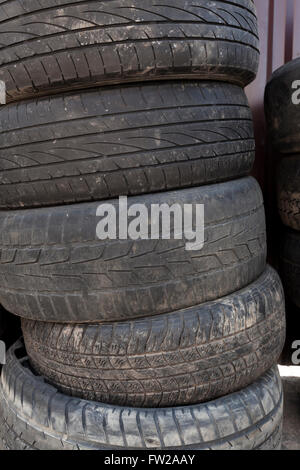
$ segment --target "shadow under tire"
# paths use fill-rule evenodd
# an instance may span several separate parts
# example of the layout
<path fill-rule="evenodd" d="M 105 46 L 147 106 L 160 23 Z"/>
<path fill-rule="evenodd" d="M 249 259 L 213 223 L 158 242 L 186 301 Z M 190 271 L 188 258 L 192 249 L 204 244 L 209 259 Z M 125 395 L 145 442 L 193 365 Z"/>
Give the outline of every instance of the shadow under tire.
<path fill-rule="evenodd" d="M 281 253 L 281 272 L 282 278 L 286 293 L 291 301 L 298 307 L 300 307 L 300 233 L 295 231 L 290 230 L 286 230 L 284 236 L 282 248 Z"/>

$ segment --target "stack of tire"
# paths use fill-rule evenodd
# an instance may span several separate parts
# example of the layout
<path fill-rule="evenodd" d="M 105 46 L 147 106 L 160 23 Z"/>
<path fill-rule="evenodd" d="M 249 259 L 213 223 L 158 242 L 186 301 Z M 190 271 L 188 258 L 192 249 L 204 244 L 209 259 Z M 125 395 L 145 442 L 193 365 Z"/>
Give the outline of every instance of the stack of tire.
<path fill-rule="evenodd" d="M 266 114 L 270 141 L 273 153 L 277 154 L 279 160 L 277 176 L 277 194 L 279 213 L 284 226 L 280 254 L 280 261 L 282 276 L 289 307 L 289 317 L 288 330 L 292 340 L 299 340 L 300 278 L 300 94 L 299 90 L 300 84 L 300 59 L 295 59 L 274 72 L 266 88 L 265 101 Z M 289 343 L 289 354 L 291 352 Z"/>
<path fill-rule="evenodd" d="M 9 104 L 0 108 L 0 205 L 0 300 L 7 309 L 22 318 L 23 339 L 11 348 L 2 373 L 0 395 L 0 432 L 4 449 L 152 449 L 275 449 L 280 448 L 282 419 L 282 388 L 276 365 L 285 339 L 285 319 L 283 290 L 277 273 L 266 265 L 266 236 L 263 198 L 257 182 L 250 176 L 255 150 L 251 114 L 243 87 L 255 78 L 259 57 L 256 15 L 252 0 L 213 1 L 147 0 L 76 1 L 72 0 L 18 1 L 0 3 L 1 79 L 6 82 Z M 186 239 L 125 240 L 100 240 L 96 238 L 97 208 L 103 200 L 114 204 L 118 212 L 118 196 L 128 196 L 128 205 L 176 204 L 205 204 L 205 242 L 202 250 L 186 251 Z"/>

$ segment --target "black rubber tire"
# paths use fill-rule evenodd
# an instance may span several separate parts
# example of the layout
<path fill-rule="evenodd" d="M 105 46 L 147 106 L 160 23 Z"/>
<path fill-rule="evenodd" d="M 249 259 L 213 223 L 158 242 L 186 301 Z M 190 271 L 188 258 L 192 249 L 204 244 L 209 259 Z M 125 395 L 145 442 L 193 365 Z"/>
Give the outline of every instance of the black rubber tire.
<path fill-rule="evenodd" d="M 282 408 L 282 385 L 277 368 L 272 369 L 256 382 L 241 391 L 202 405 L 196 405 L 179 408 L 149 409 L 117 407 L 69 397 L 60 393 L 53 387 L 44 383 L 41 377 L 37 377 L 30 371 L 20 343 L 9 350 L 7 365 L 3 368 L 0 391 L 0 434 L 3 448 L 14 450 L 26 449 L 31 450 L 68 450 L 159 449 L 189 449 L 202 450 L 206 449 L 225 450 L 279 449 L 281 444 Z"/>
<path fill-rule="evenodd" d="M 250 173 L 254 159 L 255 146 L 253 132 L 252 115 L 244 91 L 238 86 L 212 82 L 170 82 L 138 86 L 128 86 L 79 92 L 0 107 L 0 207 L 6 209 L 38 207 L 112 198 L 121 195 L 135 195 L 192 186 L 233 179 Z"/>
<path fill-rule="evenodd" d="M 266 239 L 265 218 L 262 193 L 257 182 L 251 177 L 225 183 L 173 192 L 168 192 L 129 198 L 128 207 L 137 203 L 145 205 L 149 212 L 153 204 L 178 204 L 183 209 L 183 204 L 205 204 L 205 242 L 202 250 L 186 251 L 186 239 L 174 240 L 174 227 L 171 228 L 171 240 L 162 240 L 161 231 L 158 240 L 97 240 L 96 228 L 101 218 L 95 216 L 100 203 L 93 203 L 38 209 L 0 212 L 0 248 L 2 252 L 0 263 L 0 300 L 6 309 L 20 316 L 41 321 L 74 323 L 125 320 L 175 311 L 221 297 L 247 286 L 261 275 L 266 266 Z M 112 201 L 118 214 L 119 200 Z"/>
<path fill-rule="evenodd" d="M 295 230 L 300 231 L 300 156 L 292 156 L 283 159 L 280 164 L 278 174 L 278 202 L 280 215 L 283 223 L 287 226 Z"/>
<path fill-rule="evenodd" d="M 34 0 L 15 0 L 0 6 L 0 58 L 0 79 L 6 83 L 8 101 L 27 98 L 35 95 L 48 94 L 72 88 L 127 82 L 178 78 L 209 79 L 226 81 L 245 86 L 256 77 L 259 59 L 259 47 L 257 22 L 254 4 L 251 0 L 216 1 L 199 0 L 160 0 L 159 5 L 153 0 L 85 0 L 81 1 L 67 0 L 53 0 L 42 3 Z"/>
<path fill-rule="evenodd" d="M 95 325 L 67 325 L 46 323 L 23 320 L 22 325 L 26 349 L 34 370 L 65 394 L 112 405 L 156 408 L 197 404 L 230 394 L 251 384 L 272 367 L 280 357 L 285 341 L 285 309 L 283 289 L 278 274 L 269 267 L 257 281 L 243 290 L 213 302 L 177 312 L 129 322 Z"/>
<path fill-rule="evenodd" d="M 292 98 L 293 94 L 296 90 L 292 88 L 293 82 L 299 80 L 300 74 L 300 58 L 292 61 L 275 71 L 266 87 L 265 98 L 265 107 L 270 141 L 276 150 L 283 154 L 291 154 L 300 153 L 300 106 L 293 103 Z"/>
<path fill-rule="evenodd" d="M 287 230 L 284 235 L 283 245 L 282 249 L 281 258 L 281 264 L 282 278 L 284 285 L 286 293 L 291 301 L 298 307 L 300 307 L 300 233 L 289 230 Z"/>

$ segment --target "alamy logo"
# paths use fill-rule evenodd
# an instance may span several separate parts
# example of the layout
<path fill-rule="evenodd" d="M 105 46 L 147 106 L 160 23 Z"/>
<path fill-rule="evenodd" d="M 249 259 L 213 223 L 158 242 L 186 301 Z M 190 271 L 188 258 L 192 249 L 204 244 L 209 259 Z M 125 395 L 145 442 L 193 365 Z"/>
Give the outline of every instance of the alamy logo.
<path fill-rule="evenodd" d="M 295 350 L 297 350 L 293 353 L 292 358 L 292 363 L 297 366 L 299 366 L 300 364 L 300 341 L 298 340 L 299 341 L 294 341 L 294 343 L 292 345 L 292 349 Z"/>
<path fill-rule="evenodd" d="M 292 103 L 295 105 L 299 105 L 300 103 L 300 80 L 295 80 L 292 84 L 292 89 L 295 90 L 292 94 Z"/>
<path fill-rule="evenodd" d="M 0 82 L 0 103 L 1 105 L 6 104 L 6 87 L 5 82 L 1 81 Z"/>
<path fill-rule="evenodd" d="M 96 215 L 102 218 L 97 225 L 96 232 L 97 238 L 101 240 L 124 240 L 128 239 L 135 240 L 168 240 L 172 239 L 177 240 L 186 240 L 185 247 L 187 251 L 197 251 L 202 249 L 204 245 L 204 204 L 175 204 L 171 205 L 165 204 L 151 204 L 149 210 L 149 205 L 143 204 L 134 204 L 128 205 L 128 198 L 125 196 L 119 198 L 119 205 L 106 203 L 98 206 Z"/>
<path fill-rule="evenodd" d="M 4 342 L 2 341 L 0 341 L 0 364 L 3 365 L 6 363 L 6 346 Z"/>

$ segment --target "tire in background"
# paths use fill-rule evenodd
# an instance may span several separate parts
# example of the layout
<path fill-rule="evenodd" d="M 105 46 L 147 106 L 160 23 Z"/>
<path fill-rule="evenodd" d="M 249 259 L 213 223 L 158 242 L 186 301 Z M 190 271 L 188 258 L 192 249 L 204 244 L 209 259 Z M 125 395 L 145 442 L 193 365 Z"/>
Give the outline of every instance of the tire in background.
<path fill-rule="evenodd" d="M 282 250 L 281 257 L 281 264 L 282 278 L 286 293 L 290 300 L 298 307 L 300 307 L 300 234 L 291 230 L 286 230 L 284 237 Z"/>
<path fill-rule="evenodd" d="M 0 208 L 7 209 L 39 207 L 113 198 L 122 195 L 135 195 L 193 186 L 233 179 L 250 173 L 254 159 L 255 146 L 251 111 L 244 91 L 238 86 L 213 82 L 168 82 L 145 85 L 116 87 L 58 95 L 0 107 Z"/>
<path fill-rule="evenodd" d="M 174 239 L 174 224 L 171 223 L 170 240 L 162 239 L 162 226 L 157 231 L 158 239 L 99 240 L 96 231 L 101 218 L 96 216 L 100 202 L 57 207 L 0 212 L 0 300 L 6 309 L 22 317 L 49 322 L 75 323 L 126 320 L 171 312 L 196 305 L 225 296 L 250 284 L 262 274 L 266 266 L 266 240 L 265 217 L 262 194 L 259 185 L 252 177 L 220 184 L 129 198 L 128 207 L 142 203 L 149 216 L 153 205 L 167 204 L 168 208 L 176 204 L 181 214 L 185 204 L 203 204 L 205 209 L 204 246 L 191 251 L 187 250 L 188 238 Z M 117 215 L 116 219 L 118 224 L 119 200 L 111 200 Z M 196 231 L 202 234 L 201 225 Z"/>
<path fill-rule="evenodd" d="M 221 299 L 177 312 L 129 322 L 87 325 L 67 325 L 46 323 L 23 320 L 22 325 L 27 354 L 35 371 L 64 394 L 114 405 L 156 408 L 197 404 L 230 394 L 251 384 L 270 369 L 280 356 L 285 342 L 285 310 L 283 289 L 278 275 L 272 268 L 267 268 L 266 272 L 254 283 L 243 290 Z"/>
<path fill-rule="evenodd" d="M 267 85 L 265 95 L 265 107 L 270 141 L 276 150 L 283 154 L 292 154 L 300 153 L 300 124 L 299 87 L 295 88 L 294 82 L 299 81 L 300 71 L 300 58 L 297 58 L 275 71 Z"/>
<path fill-rule="evenodd" d="M 210 79 L 226 81 L 245 86 L 256 77 L 259 59 L 259 46 L 256 11 L 252 0 L 219 1 L 195 0 L 161 0 L 158 4 L 152 0 L 140 0 L 82 1 L 66 0 L 46 1 L 44 7 L 34 0 L 15 0 L 0 6 L 0 58 L 0 79 L 6 83 L 8 101 L 22 99 L 61 91 L 66 89 L 126 82 L 178 78 Z"/>
<path fill-rule="evenodd" d="M 288 158 L 284 158 L 281 162 L 278 171 L 278 198 L 279 212 L 283 223 L 287 226 L 295 230 L 300 231 L 300 156 L 289 156 Z"/>
<path fill-rule="evenodd" d="M 74 398 L 58 393 L 55 388 L 44 383 L 42 378 L 34 375 L 29 368 L 25 352 L 19 348 L 23 345 L 19 342 L 9 351 L 7 364 L 3 369 L 0 391 L 0 433 L 3 449 L 20 450 L 81 450 L 144 449 L 153 450 L 158 449 L 227 450 L 279 449 L 281 445 L 282 413 L 283 398 L 281 380 L 277 368 L 273 368 L 255 383 L 238 392 L 205 404 L 182 407 L 158 409 L 149 409 L 118 407 Z"/>

